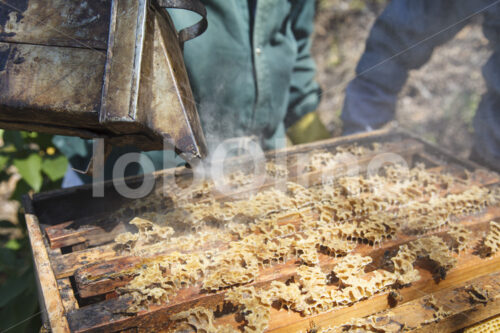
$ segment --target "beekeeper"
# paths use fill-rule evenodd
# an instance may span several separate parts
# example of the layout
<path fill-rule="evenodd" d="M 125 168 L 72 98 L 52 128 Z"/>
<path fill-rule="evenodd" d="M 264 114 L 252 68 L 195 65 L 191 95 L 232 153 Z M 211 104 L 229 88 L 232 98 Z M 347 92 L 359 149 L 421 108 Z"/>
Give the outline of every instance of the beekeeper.
<path fill-rule="evenodd" d="M 474 16 L 483 15 L 483 31 L 494 52 L 483 68 L 483 74 L 488 91 L 483 95 L 474 119 L 474 144 L 470 159 L 500 172 L 500 1 L 488 0 L 469 1 L 465 0 L 448 1 L 444 0 L 392 0 L 377 19 L 366 42 L 366 48 L 356 68 L 356 78 L 351 81 L 346 91 L 345 103 L 341 117 L 344 125 L 343 133 L 347 134 L 379 128 L 394 118 L 398 94 L 407 80 L 409 71 L 421 67 L 429 60 L 435 48 L 453 38 Z"/>

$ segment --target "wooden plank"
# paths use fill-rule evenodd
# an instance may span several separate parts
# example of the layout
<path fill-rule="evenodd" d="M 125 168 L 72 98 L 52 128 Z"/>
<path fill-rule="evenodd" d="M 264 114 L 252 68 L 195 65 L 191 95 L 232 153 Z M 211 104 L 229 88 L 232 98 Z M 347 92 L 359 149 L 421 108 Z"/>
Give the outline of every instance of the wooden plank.
<path fill-rule="evenodd" d="M 69 278 L 63 278 L 65 279 L 61 279 L 57 280 L 57 282 L 63 305 L 66 312 L 68 312 L 79 308 L 79 306 L 77 301 L 75 297 L 74 291 L 70 281 Z"/>
<path fill-rule="evenodd" d="M 62 223 L 54 226 L 50 226 L 45 229 L 46 236 L 49 241 L 50 245 L 52 249 L 68 246 L 84 242 L 88 239 L 80 235 L 87 232 L 88 229 L 96 230 L 100 228 L 90 225 L 85 225 L 77 228 L 69 229 L 74 225 L 74 221 L 70 221 L 68 222 Z"/>
<path fill-rule="evenodd" d="M 104 244 L 115 238 L 119 234 L 127 231 L 123 221 L 111 220 L 108 213 L 107 216 L 98 217 L 93 216 L 63 223 L 45 228 L 46 236 L 49 241 L 51 248 L 57 248 L 75 245 L 76 244 L 85 243 L 89 246 L 96 246 Z"/>
<path fill-rule="evenodd" d="M 79 268 L 92 263 L 115 258 L 124 257 L 115 250 L 115 244 L 107 244 L 102 246 L 87 249 L 58 256 L 51 257 L 51 262 L 55 275 L 58 279 L 61 278 L 72 276 L 75 271 Z"/>
<path fill-rule="evenodd" d="M 79 307 L 78 303 L 75 297 L 75 293 L 74 292 L 73 287 L 69 278 L 65 278 L 56 280 L 58 287 L 61 299 L 64 306 L 66 312 L 71 310 L 78 309 Z M 61 249 L 51 249 L 48 245 L 44 238 L 44 242 L 49 258 L 61 255 Z"/>
<path fill-rule="evenodd" d="M 422 153 L 417 154 L 414 159 L 415 160 L 418 162 L 422 162 L 427 166 L 436 166 L 443 165 L 442 161 L 439 160 L 439 159 L 432 155 L 425 152 L 420 152 Z"/>
<path fill-rule="evenodd" d="M 25 214 L 27 228 L 32 248 L 33 256 L 43 298 L 44 306 L 47 312 L 50 325 L 53 332 L 69 332 L 69 328 L 67 320 L 65 316 L 64 307 L 58 288 L 56 280 L 50 264 L 48 256 L 36 216 L 29 214 Z"/>

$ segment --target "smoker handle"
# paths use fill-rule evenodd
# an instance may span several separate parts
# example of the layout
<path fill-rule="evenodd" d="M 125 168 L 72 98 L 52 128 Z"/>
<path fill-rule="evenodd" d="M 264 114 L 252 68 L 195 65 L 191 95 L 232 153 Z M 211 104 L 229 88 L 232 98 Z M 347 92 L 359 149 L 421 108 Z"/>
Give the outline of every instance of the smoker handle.
<path fill-rule="evenodd" d="M 207 12 L 205 6 L 198 0 L 157 0 L 160 7 L 165 8 L 183 9 L 195 12 L 203 17 L 198 23 L 183 29 L 179 33 L 179 41 L 182 46 L 185 42 L 198 36 L 202 34 L 206 30 L 208 25 L 207 18 Z"/>

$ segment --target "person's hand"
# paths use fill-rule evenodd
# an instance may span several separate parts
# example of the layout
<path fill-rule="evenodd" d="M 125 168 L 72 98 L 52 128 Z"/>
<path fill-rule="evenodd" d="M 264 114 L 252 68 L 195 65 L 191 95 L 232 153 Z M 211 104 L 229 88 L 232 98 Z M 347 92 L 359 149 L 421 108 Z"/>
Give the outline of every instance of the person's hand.
<path fill-rule="evenodd" d="M 307 143 L 319 140 L 330 138 L 331 136 L 330 132 L 326 128 L 319 117 L 318 112 L 310 112 L 304 116 L 298 121 L 289 128 L 286 134 L 293 144 L 298 144 Z"/>

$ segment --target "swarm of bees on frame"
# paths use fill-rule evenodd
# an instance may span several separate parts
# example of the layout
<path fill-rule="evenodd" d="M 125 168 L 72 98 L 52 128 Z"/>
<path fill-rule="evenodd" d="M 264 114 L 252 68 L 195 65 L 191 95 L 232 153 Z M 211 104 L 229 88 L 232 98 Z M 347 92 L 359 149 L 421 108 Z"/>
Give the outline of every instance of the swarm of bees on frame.
<path fill-rule="evenodd" d="M 242 199 L 223 201 L 213 199 L 210 195 L 211 184 L 205 182 L 192 197 L 199 201 L 179 201 L 173 210 L 160 214 L 146 214 L 131 221 L 138 231 L 118 235 L 115 240 L 120 251 L 154 258 L 138 269 L 133 279 L 117 292 L 132 296 L 132 303 L 128 310 L 132 313 L 145 309 L 150 305 L 168 303 L 182 287 L 197 286 L 205 293 L 224 292 L 225 301 L 232 303 L 245 321 L 244 330 L 248 332 L 262 332 L 268 327 L 271 307 L 297 312 L 305 316 L 347 306 L 386 290 L 408 285 L 421 279 L 415 266 L 416 260 L 428 259 L 436 266 L 442 279 L 457 262 L 455 252 L 465 251 L 470 245 L 471 231 L 455 222 L 462 217 L 477 214 L 500 201 L 498 191 L 471 185 L 468 181 L 450 174 L 428 171 L 420 164 L 401 179 L 402 170 L 397 166 L 386 167 L 382 176 L 341 176 L 334 182 L 306 187 L 290 181 L 282 188 L 267 188 Z M 175 329 L 194 328 L 200 332 L 237 332 L 230 326 L 215 325 L 214 311 L 200 306 L 171 316 Z M 359 244 L 377 247 L 401 234 L 413 239 L 403 244 L 388 261 L 392 269 L 373 268 L 372 258 L 355 252 Z M 378 149 L 354 146 L 332 153 L 321 150 L 312 155 L 306 171 L 315 171 L 334 166 L 337 156 L 348 153 L 359 156 Z M 273 281 L 261 288 L 253 286 L 263 268 L 280 265 L 293 265 L 294 272 L 288 281 Z M 491 255 L 500 248 L 500 224 L 492 221 L 483 243 Z M 288 173 L 284 166 L 269 162 L 265 170 L 274 177 L 285 177 Z M 326 269 L 321 263 L 321 256 L 336 258 L 333 267 Z M 239 173 L 232 178 L 239 185 L 247 183 Z M 446 237 L 425 234 L 432 231 L 446 231 Z"/>

